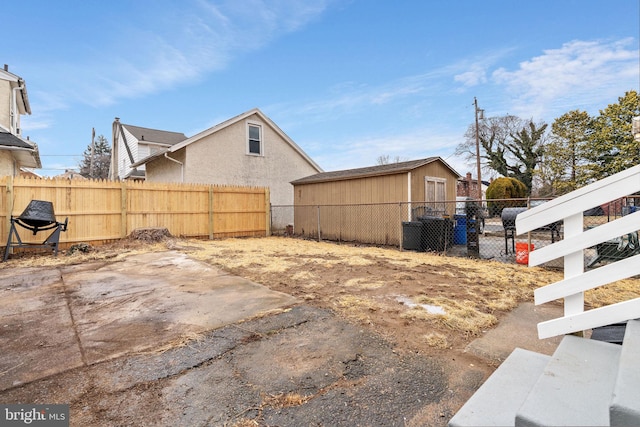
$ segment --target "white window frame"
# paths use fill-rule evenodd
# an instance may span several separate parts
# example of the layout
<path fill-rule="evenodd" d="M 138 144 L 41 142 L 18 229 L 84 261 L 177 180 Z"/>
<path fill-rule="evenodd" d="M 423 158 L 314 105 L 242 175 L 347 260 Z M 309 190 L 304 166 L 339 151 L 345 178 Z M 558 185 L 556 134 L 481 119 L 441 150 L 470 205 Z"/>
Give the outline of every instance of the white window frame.
<path fill-rule="evenodd" d="M 263 128 L 262 124 L 247 122 L 246 133 L 246 153 L 247 155 L 260 157 L 264 156 L 264 137 Z M 259 130 L 259 153 L 251 152 L 250 147 L 250 127 L 257 127 Z"/>

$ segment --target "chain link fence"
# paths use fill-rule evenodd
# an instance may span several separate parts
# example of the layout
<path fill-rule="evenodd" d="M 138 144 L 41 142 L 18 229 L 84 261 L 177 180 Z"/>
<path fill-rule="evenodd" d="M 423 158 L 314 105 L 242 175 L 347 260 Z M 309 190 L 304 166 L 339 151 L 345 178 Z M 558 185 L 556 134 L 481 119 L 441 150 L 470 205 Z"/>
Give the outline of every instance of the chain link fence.
<path fill-rule="evenodd" d="M 290 236 L 308 239 L 392 247 L 402 250 L 439 253 L 445 255 L 497 260 L 505 262 L 527 264 L 529 251 L 546 246 L 562 239 L 564 235 L 562 221 L 550 224 L 527 234 L 515 235 L 515 219 L 518 213 L 546 202 L 542 199 L 504 199 L 479 202 L 474 200 L 425 203 L 399 203 L 336 205 L 272 206 L 272 218 L 294 218 L 292 223 L 278 226 L 272 221 L 272 234 Z M 602 243 L 585 251 L 585 266 L 595 267 L 607 262 L 624 258 L 640 252 L 637 232 Z M 602 206 L 597 206 L 584 212 L 585 229 L 595 227 L 640 209 L 640 197 L 630 196 Z M 549 266 L 562 268 L 562 259 L 550 262 Z"/>

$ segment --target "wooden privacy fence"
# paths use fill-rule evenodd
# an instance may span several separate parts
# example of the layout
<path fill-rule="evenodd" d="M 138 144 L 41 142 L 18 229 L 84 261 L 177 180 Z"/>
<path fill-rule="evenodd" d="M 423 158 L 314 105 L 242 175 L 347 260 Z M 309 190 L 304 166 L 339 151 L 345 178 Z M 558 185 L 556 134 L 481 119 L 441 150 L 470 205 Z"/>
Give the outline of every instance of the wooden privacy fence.
<path fill-rule="evenodd" d="M 268 188 L 221 186 L 194 184 L 172 184 L 126 181 L 77 180 L 61 179 L 40 179 L 7 176 L 0 178 L 0 245 L 4 246 L 9 233 L 11 216 L 19 216 L 31 200 L 43 200 L 52 202 L 58 222 L 63 222 L 68 216 L 69 224 L 67 231 L 61 235 L 60 244 L 65 246 L 82 242 L 97 244 L 124 238 L 137 228 L 166 227 L 173 236 L 202 238 L 243 237 L 264 236 L 269 234 L 270 201 Z M 23 228 L 20 232 L 23 241 L 34 243 L 46 239 L 45 231 L 35 236 Z"/>

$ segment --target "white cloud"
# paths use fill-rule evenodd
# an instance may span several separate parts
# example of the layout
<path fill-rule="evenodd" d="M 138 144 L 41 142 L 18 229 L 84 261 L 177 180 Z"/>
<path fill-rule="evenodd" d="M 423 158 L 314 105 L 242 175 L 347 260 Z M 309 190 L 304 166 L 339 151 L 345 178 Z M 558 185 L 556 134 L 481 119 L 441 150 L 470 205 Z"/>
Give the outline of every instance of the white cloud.
<path fill-rule="evenodd" d="M 454 81 L 459 82 L 465 87 L 471 87 L 479 85 L 487 82 L 486 69 L 479 64 L 475 64 L 470 71 L 465 72 L 454 76 Z"/>
<path fill-rule="evenodd" d="M 65 102 L 80 102 L 95 106 L 110 105 L 122 99 L 140 97 L 172 88 L 191 80 L 202 78 L 206 73 L 226 67 L 231 58 L 262 47 L 280 36 L 299 29 L 323 13 L 331 0 L 308 2 L 304 0 L 258 0 L 213 2 L 205 0 L 196 0 L 189 3 L 181 3 L 179 8 L 157 11 L 158 15 L 139 16 L 122 13 L 122 20 L 102 46 L 95 46 L 96 58 L 62 65 L 51 73 L 54 81 L 70 83 L 59 86 L 70 92 L 65 94 Z"/>
<path fill-rule="evenodd" d="M 459 136 L 435 129 L 420 128 L 405 132 L 400 132 L 388 135 L 376 136 L 346 137 L 332 142 L 329 146 L 325 143 L 304 142 L 305 148 L 322 167 L 328 171 L 370 166 L 374 165 L 379 156 L 388 155 L 392 158 L 398 157 L 408 160 L 412 160 L 434 156 L 446 157 L 454 163 L 458 161 L 451 157 L 459 141 Z"/>
<path fill-rule="evenodd" d="M 454 75 L 453 81 L 462 84 L 462 89 L 466 89 L 487 83 L 488 79 L 487 74 L 489 69 L 515 49 L 511 47 L 496 50 L 488 52 L 484 52 L 480 55 L 470 59 L 465 59 L 457 63 L 450 66 L 449 68 Z M 458 88 L 458 93 L 462 90 Z"/>
<path fill-rule="evenodd" d="M 298 123 L 320 122 L 331 121 L 346 115 L 359 113 L 372 107 L 387 106 L 392 103 L 410 100 L 409 104 L 414 105 L 419 100 L 431 97 L 441 84 L 441 78 L 449 75 L 449 68 L 442 68 L 426 73 L 402 77 L 380 85 L 370 85 L 352 82 L 345 82 L 338 84 L 331 88 L 330 95 L 322 99 L 306 103 L 296 100 L 294 104 L 281 104 L 264 107 L 275 116 L 283 117 L 283 122 L 289 121 L 292 128 Z M 300 121 L 299 117 L 304 117 L 304 121 Z M 411 109 L 405 103 L 404 107 Z"/>
<path fill-rule="evenodd" d="M 514 113 L 538 116 L 558 112 L 566 112 L 567 108 L 584 108 L 595 104 L 604 107 L 614 96 L 622 96 L 625 91 L 635 88 L 638 83 L 639 63 L 639 51 L 633 48 L 634 39 L 624 39 L 615 41 L 574 41 L 564 44 L 561 48 L 545 50 L 543 54 L 528 61 L 520 63 L 518 68 L 513 71 L 501 68 L 493 72 L 492 77 L 495 83 L 505 86 L 512 99 Z"/>

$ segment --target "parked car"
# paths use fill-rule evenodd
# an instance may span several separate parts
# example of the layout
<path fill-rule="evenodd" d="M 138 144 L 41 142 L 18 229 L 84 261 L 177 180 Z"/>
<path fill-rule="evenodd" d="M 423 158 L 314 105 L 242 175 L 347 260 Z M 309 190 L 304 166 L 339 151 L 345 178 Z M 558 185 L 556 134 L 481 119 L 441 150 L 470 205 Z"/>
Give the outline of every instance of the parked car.
<path fill-rule="evenodd" d="M 589 210 L 584 211 L 584 216 L 602 216 L 605 214 L 604 209 L 600 206 L 596 206 L 596 207 L 588 209 Z"/>

